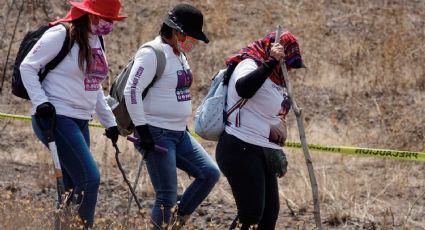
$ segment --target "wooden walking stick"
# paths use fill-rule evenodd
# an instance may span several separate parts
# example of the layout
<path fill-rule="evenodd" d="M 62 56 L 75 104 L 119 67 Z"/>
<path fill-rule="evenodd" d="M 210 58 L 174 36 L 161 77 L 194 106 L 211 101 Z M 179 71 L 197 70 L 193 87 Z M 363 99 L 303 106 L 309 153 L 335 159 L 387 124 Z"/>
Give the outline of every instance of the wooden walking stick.
<path fill-rule="evenodd" d="M 64 200 L 62 196 L 65 194 L 65 188 L 62 171 L 56 145 L 54 133 L 56 122 L 56 117 L 51 118 L 51 122 L 49 126 L 45 127 L 40 119 L 36 114 L 35 118 L 37 123 L 42 130 L 46 133 L 48 144 L 49 151 L 53 160 L 54 170 L 54 174 L 56 179 L 57 193 L 56 207 L 59 211 L 64 204 Z M 54 217 L 54 227 L 53 225 L 54 230 L 60 230 L 62 226 L 61 219 L 60 221 L 59 213 L 56 213 Z"/>
<path fill-rule="evenodd" d="M 116 142 L 112 142 L 113 146 L 115 149 L 115 157 L 117 165 L 123 177 L 124 182 L 126 183 L 129 188 L 130 191 L 135 200 L 136 203 L 140 211 L 142 208 L 142 207 L 132 186 L 131 185 L 130 181 L 128 180 L 124 170 L 121 163 L 119 159 L 119 154 L 121 153 Z"/>
<path fill-rule="evenodd" d="M 295 114 L 300 137 L 300 139 L 307 166 L 311 185 L 314 205 L 314 214 L 316 227 L 320 230 L 323 229 L 321 221 L 320 210 L 319 197 L 318 188 L 313 166 L 306 139 L 305 131 L 303 123 L 303 118 L 302 109 L 298 107 L 293 94 L 292 86 L 289 80 L 289 76 L 284 62 L 280 63 L 286 86 L 288 94 L 290 98 L 293 110 Z M 279 40 L 281 33 L 281 26 L 279 25 L 277 29 L 275 42 L 279 42 Z"/>
<path fill-rule="evenodd" d="M 138 164 L 138 167 L 136 177 L 133 185 L 133 189 L 136 194 L 136 192 L 139 179 L 142 169 L 145 157 L 143 153 L 141 157 L 141 158 Z M 127 209 L 126 214 L 127 214 L 125 219 L 125 223 L 129 222 L 128 221 L 128 219 L 130 212 L 131 206 L 133 198 L 134 197 L 130 195 L 128 199 Z"/>
<path fill-rule="evenodd" d="M 136 193 L 138 181 L 140 176 L 144 161 L 146 157 L 147 151 L 143 150 L 142 153 L 141 160 L 139 161 L 138 168 L 138 172 L 133 186 L 132 187 L 129 180 L 128 180 L 124 170 L 122 166 L 118 156 L 120 152 L 118 148 L 117 143 L 113 143 L 113 147 L 115 148 L 116 152 L 115 156 L 117 164 L 119 169 L 122 174 L 124 180 L 127 185 L 132 196 L 130 196 L 128 200 L 127 211 L 127 215 L 125 219 L 125 223 L 127 223 L 131 206 L 132 201 L 134 197 L 134 199 L 140 211 L 142 207 L 137 197 Z M 154 146 L 154 151 L 160 153 L 165 154 L 169 151 L 167 149 L 157 145 Z M 128 140 L 134 143 L 135 143 L 139 142 L 138 138 L 133 137 L 128 135 L 127 140 Z"/>

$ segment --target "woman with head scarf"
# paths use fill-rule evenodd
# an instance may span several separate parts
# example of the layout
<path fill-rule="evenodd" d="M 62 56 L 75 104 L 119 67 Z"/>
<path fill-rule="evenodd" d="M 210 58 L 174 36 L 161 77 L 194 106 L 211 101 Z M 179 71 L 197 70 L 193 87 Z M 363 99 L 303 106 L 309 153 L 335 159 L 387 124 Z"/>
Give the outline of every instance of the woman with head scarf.
<path fill-rule="evenodd" d="M 237 216 L 229 229 L 257 229 L 274 230 L 279 211 L 279 198 L 277 176 L 282 177 L 286 172 L 287 163 L 282 147 L 287 135 L 286 116 L 290 107 L 290 101 L 285 91 L 285 84 L 280 64 L 283 60 L 288 70 L 305 67 L 302 60 L 297 39 L 289 32 L 284 32 L 280 37 L 279 42 L 275 43 L 276 33 L 272 32 L 242 49 L 235 55 L 226 60 L 228 74 L 230 78 L 228 83 L 227 106 L 236 110 L 228 116 L 225 130 L 221 136 L 216 148 L 216 159 L 220 169 L 226 177 L 231 187 L 238 211 Z"/>
<path fill-rule="evenodd" d="M 165 54 L 166 64 L 163 72 L 148 90 L 145 98 L 141 95 L 151 83 L 155 75 L 158 60 L 153 49 L 149 47 L 143 47 L 137 51 L 124 93 L 126 105 L 130 116 L 135 126 L 136 134 L 140 139 L 140 145 L 136 144 L 137 148 L 146 150 L 146 164 L 156 195 L 155 201 L 152 211 L 151 219 L 155 229 L 179 228 L 207 196 L 219 178 L 220 173 L 218 167 L 201 145 L 193 138 L 186 128 L 192 113 L 192 106 L 190 88 L 192 84 L 193 76 L 185 54 L 189 52 L 198 40 L 208 43 L 208 39 L 202 30 L 203 22 L 203 15 L 197 8 L 188 4 L 179 4 L 169 12 L 161 26 L 159 36 L 155 40 L 159 42 Z M 182 170 L 195 179 L 183 193 L 177 207 L 177 168 Z M 154 144 L 167 149 L 167 153 L 154 152 Z"/>
<path fill-rule="evenodd" d="M 127 16 L 119 16 L 121 5 L 119 0 L 105 0 L 99 1 L 85 0 L 81 2 L 69 2 L 72 6 L 68 13 L 65 17 L 50 23 L 50 27 L 42 36 L 25 58 L 20 67 L 22 80 L 32 102 L 33 129 L 38 138 L 47 146 L 47 137 L 44 128 L 54 123 L 53 131 L 66 190 L 71 192 L 72 197 L 76 197 L 75 202 L 79 205 L 78 212 L 85 228 L 93 227 L 95 209 L 100 180 L 100 174 L 89 148 L 90 142 L 88 123 L 95 111 L 99 120 L 106 129 L 107 136 L 115 143 L 118 138 L 118 131 L 114 116 L 106 103 L 101 84 L 107 78 L 108 70 L 108 63 L 104 52 L 102 36 L 109 34 L 113 30 L 114 21 L 124 20 Z M 68 54 L 53 70 L 49 71 L 45 79 L 40 83 L 38 74 L 59 52 L 67 36 L 69 36 Z"/>

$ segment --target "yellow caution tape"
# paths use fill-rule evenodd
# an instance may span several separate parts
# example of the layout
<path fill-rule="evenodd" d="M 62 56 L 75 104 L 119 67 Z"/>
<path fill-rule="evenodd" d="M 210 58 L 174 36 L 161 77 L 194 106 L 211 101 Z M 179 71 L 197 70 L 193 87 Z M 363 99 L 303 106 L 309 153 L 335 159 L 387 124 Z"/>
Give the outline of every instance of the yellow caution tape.
<path fill-rule="evenodd" d="M 26 121 L 30 121 L 33 119 L 29 116 L 17 115 L 12 114 L 0 113 L 0 119 L 9 118 L 7 119 L 21 120 Z M 101 124 L 97 123 L 90 122 L 89 125 L 90 127 L 103 128 L 104 128 Z"/>
<path fill-rule="evenodd" d="M 352 155 L 369 156 L 387 158 L 407 160 L 421 161 L 425 161 L 425 152 L 418 152 L 404 151 L 381 149 L 363 148 L 340 146 L 328 146 L 316 144 L 309 144 L 308 147 L 311 150 L 324 152 L 339 153 Z M 284 146 L 290 148 L 302 148 L 301 143 L 290 142 L 286 142 Z"/>
<path fill-rule="evenodd" d="M 308 147 L 310 150 L 324 152 L 339 153 L 344 154 L 365 156 L 369 156 L 387 158 L 406 160 L 421 161 L 425 161 L 425 152 L 418 152 L 404 151 L 381 149 L 363 148 L 340 146 L 330 146 L 315 144 L 309 144 Z M 0 119 L 5 118 L 19 120 L 23 120 L 30 121 L 31 117 L 27 116 L 17 115 L 12 114 L 0 113 Z M 286 142 L 284 146 L 290 148 L 295 148 L 299 149 L 302 148 L 301 143 L 291 142 Z M 89 127 L 103 128 L 102 124 L 96 123 L 89 123 Z M 200 139 L 201 137 L 194 133 L 191 134 L 196 138 Z"/>

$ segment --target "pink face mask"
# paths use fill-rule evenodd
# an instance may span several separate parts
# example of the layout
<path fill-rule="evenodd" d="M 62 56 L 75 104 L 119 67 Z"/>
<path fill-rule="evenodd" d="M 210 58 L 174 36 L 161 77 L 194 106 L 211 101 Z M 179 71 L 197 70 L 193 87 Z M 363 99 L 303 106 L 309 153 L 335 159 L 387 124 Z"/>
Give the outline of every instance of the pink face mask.
<path fill-rule="evenodd" d="M 101 36 L 109 34 L 113 29 L 113 22 L 108 21 L 101 18 L 99 18 L 99 21 L 97 25 L 91 24 L 91 30 L 92 34 L 99 36 Z"/>
<path fill-rule="evenodd" d="M 191 51 L 192 50 L 194 45 L 198 43 L 198 40 L 189 36 L 186 36 L 186 38 L 184 42 L 182 42 L 178 41 L 177 46 L 178 44 L 178 49 L 182 52 L 187 53 Z"/>

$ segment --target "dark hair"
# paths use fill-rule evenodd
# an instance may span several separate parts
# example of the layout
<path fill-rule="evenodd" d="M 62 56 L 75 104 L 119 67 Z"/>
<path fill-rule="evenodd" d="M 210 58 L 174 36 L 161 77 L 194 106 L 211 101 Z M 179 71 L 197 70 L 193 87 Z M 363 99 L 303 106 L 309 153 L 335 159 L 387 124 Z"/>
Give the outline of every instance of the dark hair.
<path fill-rule="evenodd" d="M 86 14 L 70 22 L 73 25 L 70 30 L 70 46 L 76 42 L 79 46 L 80 48 L 79 50 L 78 61 L 80 69 L 83 70 L 84 68 L 84 62 L 86 62 L 86 66 L 88 66 L 91 58 L 91 48 L 89 44 L 89 39 L 90 19 L 88 14 Z M 69 47 L 70 50 L 73 47 Z"/>
<path fill-rule="evenodd" d="M 164 23 L 162 23 L 159 33 L 162 37 L 169 39 L 173 36 L 172 35 L 173 28 L 170 27 Z"/>

